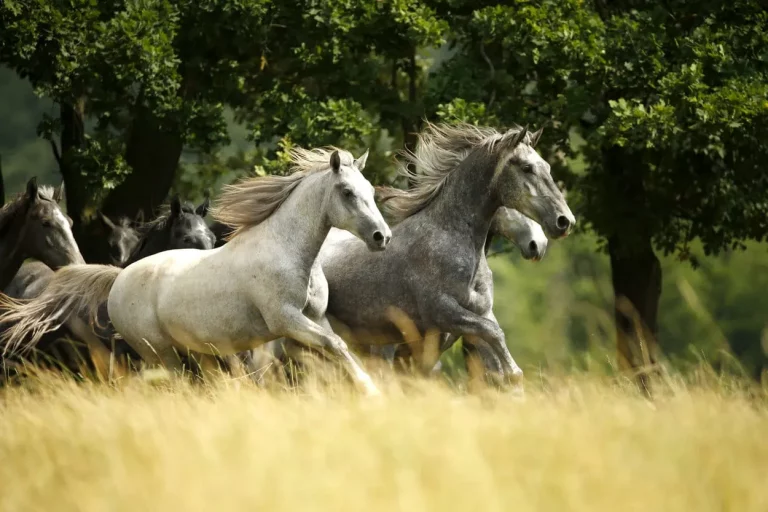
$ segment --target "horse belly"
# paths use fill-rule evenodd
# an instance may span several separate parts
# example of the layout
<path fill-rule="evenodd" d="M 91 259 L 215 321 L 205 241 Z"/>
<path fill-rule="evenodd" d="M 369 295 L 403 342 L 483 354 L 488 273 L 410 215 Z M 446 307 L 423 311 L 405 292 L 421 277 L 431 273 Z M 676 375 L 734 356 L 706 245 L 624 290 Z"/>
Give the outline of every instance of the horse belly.
<path fill-rule="evenodd" d="M 270 333 L 262 316 L 247 300 L 215 300 L 215 298 L 207 298 L 194 304 L 188 302 L 182 307 L 171 307 L 167 304 L 157 309 L 163 329 L 168 333 L 176 347 L 189 349 L 197 352 L 215 355 L 228 355 L 252 349 L 274 338 Z"/>

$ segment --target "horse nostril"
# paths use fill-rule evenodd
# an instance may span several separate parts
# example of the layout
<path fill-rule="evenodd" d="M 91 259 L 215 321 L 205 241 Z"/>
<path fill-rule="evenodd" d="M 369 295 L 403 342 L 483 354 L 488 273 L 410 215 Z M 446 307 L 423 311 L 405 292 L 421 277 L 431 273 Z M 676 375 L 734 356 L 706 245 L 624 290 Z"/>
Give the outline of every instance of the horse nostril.
<path fill-rule="evenodd" d="M 389 243 L 391 239 L 391 235 L 389 235 L 385 237 L 385 244 L 388 244 Z"/>
<path fill-rule="evenodd" d="M 557 228 L 563 231 L 565 231 L 569 228 L 571 224 L 569 220 L 566 216 L 562 215 L 557 218 L 556 223 Z"/>
<path fill-rule="evenodd" d="M 384 236 L 380 231 L 376 231 L 373 235 L 373 239 L 378 243 L 382 242 L 384 240 Z"/>
<path fill-rule="evenodd" d="M 538 247 L 535 241 L 531 241 L 528 246 L 529 250 L 530 253 L 534 255 L 538 253 Z"/>

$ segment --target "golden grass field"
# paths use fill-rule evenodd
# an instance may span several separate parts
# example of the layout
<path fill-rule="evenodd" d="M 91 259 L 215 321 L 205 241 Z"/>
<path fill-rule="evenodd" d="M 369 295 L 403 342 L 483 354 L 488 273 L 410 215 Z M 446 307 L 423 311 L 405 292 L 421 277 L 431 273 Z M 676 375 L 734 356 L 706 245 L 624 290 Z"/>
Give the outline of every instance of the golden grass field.
<path fill-rule="evenodd" d="M 169 380 L 155 385 L 134 377 L 118 387 L 44 378 L 31 387 L 0 390 L 0 509 L 10 511 L 286 510 L 349 511 L 451 511 L 474 512 L 543 510 L 634 511 L 768 511 L 768 405 L 764 392 L 718 383 L 691 385 L 664 383 L 651 402 L 620 381 L 586 376 L 547 381 L 530 376 L 524 398 L 490 391 L 470 395 L 437 383 L 405 381 L 384 384 L 385 398 L 369 401 L 342 387 L 319 392 L 264 391 L 234 379 L 203 385 Z"/>

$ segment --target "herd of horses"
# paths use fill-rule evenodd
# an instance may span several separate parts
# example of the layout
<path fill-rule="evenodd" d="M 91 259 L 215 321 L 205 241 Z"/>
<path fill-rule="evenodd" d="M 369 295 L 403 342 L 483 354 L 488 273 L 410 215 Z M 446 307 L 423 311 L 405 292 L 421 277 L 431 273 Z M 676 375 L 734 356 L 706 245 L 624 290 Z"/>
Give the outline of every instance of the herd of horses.
<path fill-rule="evenodd" d="M 503 236 L 515 244 L 526 259 L 540 260 L 549 240 L 567 236 L 576 220 L 551 176 L 549 164 L 534 150 L 541 134 L 519 127 L 503 132 L 484 127 L 428 124 L 420 134 L 416 148 L 399 159 L 400 172 L 409 180 L 410 188 L 373 187 L 363 175 L 368 153 L 356 158 L 342 149 L 293 149 L 291 174 L 246 178 L 225 187 L 211 206 L 207 199 L 197 207 L 174 198 L 164 212 L 149 222 L 100 218 L 108 234 L 103 240 L 107 261 L 85 264 L 72 234 L 70 221 L 58 206 L 64 192 L 29 181 L 26 191 L 0 211 L 0 339 L 6 376 L 25 366 L 33 353 L 66 368 L 87 361 L 99 368 L 114 368 L 114 361 L 127 359 L 143 366 L 161 365 L 175 372 L 215 358 L 221 366 L 257 377 L 266 364 L 300 361 L 308 350 L 342 366 L 354 383 L 369 396 L 380 392 L 358 356 L 373 354 L 429 374 L 443 352 L 462 336 L 465 354 L 481 361 L 484 375 L 501 385 L 519 383 L 523 373 L 509 351 L 503 332 L 493 314 L 493 278 L 486 257 L 493 236 Z M 215 222 L 210 226 L 204 221 L 210 210 Z"/>

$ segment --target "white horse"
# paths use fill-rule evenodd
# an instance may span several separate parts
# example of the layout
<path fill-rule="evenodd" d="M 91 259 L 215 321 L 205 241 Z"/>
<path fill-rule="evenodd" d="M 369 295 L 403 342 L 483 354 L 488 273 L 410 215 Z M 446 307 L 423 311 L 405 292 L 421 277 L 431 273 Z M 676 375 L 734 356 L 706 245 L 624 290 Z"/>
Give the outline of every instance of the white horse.
<path fill-rule="evenodd" d="M 294 171 L 291 175 L 251 178 L 225 188 L 214 209 L 214 217 L 234 230 L 229 243 L 211 251 L 173 250 L 150 256 L 122 270 L 111 266 L 92 265 L 68 267 L 59 271 L 42 295 L 29 303 L 10 303 L 15 325 L 4 338 L 6 343 L 17 344 L 30 332 L 33 344 L 46 329 L 60 324 L 77 311 L 87 310 L 92 319 L 102 301 L 107 300 L 109 316 L 115 328 L 146 362 L 160 363 L 171 369 L 181 369 L 175 349 L 189 349 L 203 354 L 228 355 L 247 350 L 284 335 L 322 351 L 343 363 L 353 380 L 369 394 L 379 393 L 374 383 L 350 353 L 344 341 L 333 332 L 325 315 L 328 299 L 328 284 L 316 257 L 331 227 L 347 230 L 365 242 L 370 250 L 384 250 L 392 235 L 374 202 L 374 189 L 362 174 L 368 152 L 355 161 L 347 151 L 294 150 L 292 154 Z M 8 312 L 0 320 L 8 319 Z"/>

